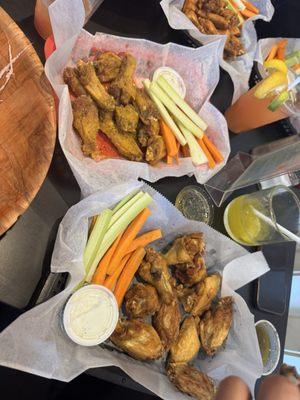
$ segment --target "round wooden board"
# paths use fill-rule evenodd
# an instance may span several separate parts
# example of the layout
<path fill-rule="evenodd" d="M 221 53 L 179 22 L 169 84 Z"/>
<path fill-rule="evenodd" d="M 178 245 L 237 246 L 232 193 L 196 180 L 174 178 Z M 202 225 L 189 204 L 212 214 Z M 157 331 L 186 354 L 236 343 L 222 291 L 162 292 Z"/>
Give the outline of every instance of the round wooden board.
<path fill-rule="evenodd" d="M 13 75 L 5 88 L 0 94 L 0 235 L 6 231 L 28 207 L 39 189 L 48 171 L 54 149 L 56 134 L 56 115 L 54 101 L 50 84 L 44 74 L 43 66 L 31 44 L 24 34 L 4 10 L 0 6 L 0 71 L 9 63 L 8 43 L 11 45 L 12 57 L 25 50 L 13 65 Z M 5 81 L 3 76 L 0 80 L 0 88 Z"/>

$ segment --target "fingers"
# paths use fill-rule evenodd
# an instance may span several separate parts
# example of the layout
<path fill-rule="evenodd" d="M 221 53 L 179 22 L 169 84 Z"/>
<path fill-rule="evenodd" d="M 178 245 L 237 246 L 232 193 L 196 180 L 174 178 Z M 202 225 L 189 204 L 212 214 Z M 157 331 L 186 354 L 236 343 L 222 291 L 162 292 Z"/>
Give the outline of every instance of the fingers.
<path fill-rule="evenodd" d="M 286 377 L 280 376 L 270 376 L 262 381 L 259 389 L 258 400 L 300 400 L 300 392 L 297 386 L 291 383 Z"/>
<path fill-rule="evenodd" d="M 230 376 L 221 381 L 221 382 L 219 386 L 217 394 L 215 398 L 215 400 L 249 400 L 250 398 L 250 392 L 247 385 L 245 384 L 243 380 L 238 377 L 234 376 Z"/>

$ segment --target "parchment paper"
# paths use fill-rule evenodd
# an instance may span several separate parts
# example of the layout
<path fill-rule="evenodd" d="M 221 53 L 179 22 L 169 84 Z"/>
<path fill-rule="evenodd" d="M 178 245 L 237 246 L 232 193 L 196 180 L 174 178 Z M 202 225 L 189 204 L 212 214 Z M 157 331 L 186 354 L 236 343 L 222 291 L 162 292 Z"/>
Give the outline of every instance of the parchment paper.
<path fill-rule="evenodd" d="M 77 5 L 70 6 L 70 11 L 62 18 L 65 9 L 69 0 L 57 0 L 51 5 L 50 14 L 56 41 L 58 48 L 48 60 L 45 67 L 46 73 L 59 99 L 59 119 L 58 123 L 60 143 L 84 195 L 92 193 L 111 184 L 117 184 L 130 179 L 143 178 L 152 182 L 167 176 L 182 176 L 186 174 L 194 174 L 199 183 L 204 183 L 223 167 L 230 153 L 227 124 L 222 114 L 208 102 L 219 80 L 219 63 L 222 52 L 222 42 L 219 40 L 197 49 L 181 46 L 171 43 L 163 45 L 140 39 L 130 39 L 99 33 L 93 36 L 81 28 L 84 18 L 84 12 L 76 0 Z M 137 58 L 136 83 L 141 86 L 142 79 L 151 77 L 156 68 L 165 65 L 172 67 L 178 71 L 185 81 L 187 88 L 187 99 L 208 124 L 207 134 L 217 146 L 224 156 L 224 162 L 212 170 L 208 169 L 207 165 L 195 167 L 189 158 L 182 158 L 179 165 L 168 166 L 164 161 L 153 167 L 146 163 L 134 162 L 123 159 L 108 159 L 97 162 L 89 158 L 83 156 L 80 146 L 80 140 L 72 127 L 72 110 L 67 86 L 63 84 L 62 71 L 67 64 L 72 65 L 80 58 L 88 56 L 92 48 L 121 52 L 128 51 Z"/>
<path fill-rule="evenodd" d="M 61 326 L 62 310 L 67 299 L 84 275 L 84 268 L 82 258 L 88 230 L 88 218 L 100 212 L 107 207 L 111 207 L 128 193 L 138 187 L 152 195 L 153 201 L 150 206 L 152 213 L 144 228 L 145 231 L 160 227 L 165 235 L 156 248 L 161 249 L 180 234 L 198 231 L 203 231 L 206 244 L 205 260 L 209 273 L 216 271 L 223 273 L 222 296 L 230 295 L 234 296 L 234 314 L 232 327 L 225 347 L 212 358 L 199 355 L 194 364 L 217 381 L 231 374 L 237 375 L 244 379 L 253 392 L 255 382 L 262 372 L 262 364 L 254 324 L 254 318 L 243 299 L 233 291 L 268 271 L 268 266 L 261 252 L 250 254 L 244 249 L 229 239 L 205 224 L 185 219 L 179 211 L 161 195 L 148 186 L 133 181 L 113 187 L 103 192 L 98 192 L 86 198 L 69 210 L 65 216 L 59 228 L 51 264 L 52 272 L 69 272 L 71 277 L 65 290 L 46 302 L 32 309 L 21 316 L 0 334 L 0 364 L 46 377 L 65 381 L 69 381 L 90 367 L 118 366 L 134 379 L 164 399 L 189 399 L 174 388 L 165 375 L 162 361 L 143 363 L 117 351 L 105 349 L 98 346 L 90 348 L 74 344 L 66 335 Z"/>
<path fill-rule="evenodd" d="M 283 38 L 279 37 L 280 38 L 268 38 L 259 40 L 258 43 L 256 52 L 255 56 L 255 60 L 262 66 L 264 61 L 269 53 L 271 48 L 274 44 L 279 42 Z M 288 38 L 288 43 L 286 49 L 286 55 L 292 52 L 300 49 L 300 38 Z M 300 132 L 300 112 L 299 114 L 291 115 L 289 118 L 292 125 L 293 125 L 297 132 Z"/>
<path fill-rule="evenodd" d="M 245 49 L 245 54 L 232 60 L 224 60 L 222 56 L 220 66 L 230 74 L 234 87 L 234 92 L 232 102 L 234 102 L 249 88 L 248 83 L 253 63 L 257 42 L 257 36 L 253 22 L 258 19 L 262 19 L 265 21 L 270 21 L 274 12 L 274 8 L 270 0 L 250 0 L 254 5 L 259 8 L 260 14 L 245 21 L 242 27 L 241 36 Z M 226 35 L 208 35 L 201 33 L 198 29 L 185 15 L 181 10 L 185 0 L 162 0 L 160 4 L 167 18 L 170 25 L 173 29 L 187 30 L 192 37 L 204 45 L 213 41 L 221 39 L 223 48 L 226 41 Z"/>

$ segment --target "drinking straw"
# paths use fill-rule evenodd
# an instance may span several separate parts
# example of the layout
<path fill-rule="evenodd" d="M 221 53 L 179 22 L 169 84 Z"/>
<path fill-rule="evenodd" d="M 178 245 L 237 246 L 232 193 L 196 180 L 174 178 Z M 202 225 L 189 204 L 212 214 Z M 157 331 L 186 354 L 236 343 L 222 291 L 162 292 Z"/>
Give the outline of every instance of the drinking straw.
<path fill-rule="evenodd" d="M 289 84 L 288 89 L 289 90 L 293 89 L 298 84 L 300 83 L 300 76 L 296 78 L 293 82 Z"/>

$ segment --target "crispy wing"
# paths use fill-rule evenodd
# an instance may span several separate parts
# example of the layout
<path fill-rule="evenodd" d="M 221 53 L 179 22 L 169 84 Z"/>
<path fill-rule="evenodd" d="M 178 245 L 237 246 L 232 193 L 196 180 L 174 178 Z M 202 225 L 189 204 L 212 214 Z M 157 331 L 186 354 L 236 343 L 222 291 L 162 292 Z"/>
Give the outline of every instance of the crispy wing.
<path fill-rule="evenodd" d="M 210 310 L 205 313 L 201 319 L 199 325 L 199 330 L 201 341 L 203 348 L 208 355 L 213 355 L 222 345 L 226 339 L 228 335 L 231 326 L 233 313 L 232 308 L 232 297 L 224 297 L 219 300 L 214 310 Z"/>
<path fill-rule="evenodd" d="M 138 145 L 133 135 L 129 133 L 119 131 L 113 119 L 113 113 L 100 113 L 99 123 L 100 129 L 110 140 L 117 149 L 120 154 L 126 158 L 133 161 L 142 161 L 143 157 L 143 154 Z"/>
<path fill-rule="evenodd" d="M 72 93 L 76 96 L 88 95 L 86 91 L 80 82 L 80 81 L 78 77 L 78 73 L 76 69 L 70 67 L 66 67 L 63 73 L 63 77 L 64 81 L 68 86 Z"/>
<path fill-rule="evenodd" d="M 165 143 L 162 137 L 163 136 L 156 135 L 158 136 L 153 136 L 148 140 L 146 152 L 145 157 L 146 161 L 152 165 L 156 164 L 165 157 L 167 153 Z"/>
<path fill-rule="evenodd" d="M 149 283 L 155 287 L 162 301 L 169 305 L 176 296 L 173 290 L 171 283 L 171 278 L 166 261 L 162 255 L 151 248 L 147 248 L 145 256 L 138 271 L 139 276 L 146 282 Z"/>
<path fill-rule="evenodd" d="M 122 131 L 130 133 L 135 133 L 137 128 L 139 118 L 138 114 L 135 109 L 132 105 L 129 104 L 125 106 L 119 105 L 121 106 L 116 106 L 115 113 L 115 117 L 118 128 Z"/>
<path fill-rule="evenodd" d="M 120 103 L 125 105 L 131 102 L 135 99 L 136 95 L 136 88 L 134 84 L 133 77 L 135 71 L 136 65 L 136 61 L 134 57 L 130 54 L 126 53 L 122 60 L 118 76 L 116 78 L 112 83 L 108 89 L 110 94 L 114 97 L 118 104 Z"/>
<path fill-rule="evenodd" d="M 150 126 L 151 120 L 155 119 L 158 122 L 160 115 L 158 110 L 154 103 L 143 89 L 137 89 L 135 98 L 134 103 L 140 118 L 143 123 Z"/>
<path fill-rule="evenodd" d="M 181 320 L 181 315 L 178 300 L 174 298 L 171 303 L 167 304 L 163 302 L 158 312 L 154 315 L 153 320 L 153 325 L 160 337 L 164 348 L 164 350 L 168 350 L 172 344 L 177 338 L 179 333 L 179 329 Z"/>
<path fill-rule="evenodd" d="M 113 111 L 115 107 L 115 102 L 113 97 L 108 94 L 104 87 L 99 80 L 96 74 L 95 69 L 92 62 L 85 62 L 82 60 L 77 61 L 77 67 L 79 79 L 81 83 L 89 94 L 94 100 L 98 106 L 100 108 L 106 111 Z"/>
<path fill-rule="evenodd" d="M 151 325 L 136 319 L 128 320 L 120 319 L 116 328 L 110 339 L 115 345 L 135 359 L 144 360 L 153 360 L 161 357 L 163 350 L 161 341 L 156 331 Z"/>
<path fill-rule="evenodd" d="M 181 391 L 199 400 L 213 400 L 215 393 L 215 388 L 213 380 L 205 374 L 193 367 L 183 364 L 169 363 L 167 366 L 167 375 L 172 383 Z"/>
<path fill-rule="evenodd" d="M 94 62 L 94 64 L 97 75 L 101 82 L 105 83 L 113 80 L 118 76 L 120 69 L 122 60 L 117 54 L 110 52 L 104 52 L 99 55 L 98 56 Z"/>
<path fill-rule="evenodd" d="M 234 57 L 239 56 L 244 54 L 244 48 L 242 44 L 239 39 L 235 36 L 234 35 L 230 35 L 227 39 L 226 41 L 224 50 L 227 57 Z"/>
<path fill-rule="evenodd" d="M 173 243 L 172 247 L 170 249 L 164 256 L 168 264 L 169 265 L 173 265 L 182 263 L 186 263 L 193 262 L 195 256 L 202 255 L 205 248 L 205 244 L 203 238 L 203 233 L 191 233 L 193 234 L 186 235 L 176 239 Z"/>
<path fill-rule="evenodd" d="M 197 323 L 193 316 L 188 316 L 184 321 L 181 326 L 179 334 L 176 341 L 172 345 L 170 349 L 170 362 L 179 363 L 187 363 L 193 359 L 197 355 L 200 348 L 200 341 L 198 336 Z"/>
<path fill-rule="evenodd" d="M 138 130 L 138 140 L 142 148 L 143 147 L 147 147 L 153 137 L 159 135 L 160 128 L 159 125 L 159 121 L 153 117 L 148 125 L 145 124 L 140 121 L 139 123 Z"/>
<path fill-rule="evenodd" d="M 175 270 L 174 274 L 177 280 L 179 280 L 183 285 L 188 286 L 192 286 L 201 281 L 205 278 L 206 274 L 206 270 L 204 258 L 199 255 L 195 255 L 193 263 L 189 262 L 175 265 Z"/>
<path fill-rule="evenodd" d="M 97 149 L 96 139 L 99 129 L 99 122 L 98 111 L 97 107 L 91 98 L 87 96 L 81 96 L 72 101 L 73 115 L 73 126 L 82 139 L 82 150 L 85 156 L 89 156 L 95 158 L 100 155 Z"/>
<path fill-rule="evenodd" d="M 130 288 L 127 292 L 125 296 L 125 307 L 126 313 L 129 318 L 143 318 L 153 314 L 158 310 L 160 305 L 158 295 L 156 289 L 151 285 L 147 284 L 137 283 Z"/>
<path fill-rule="evenodd" d="M 203 281 L 202 281 L 192 288 L 184 288 L 179 286 L 177 289 L 177 293 L 181 301 L 186 312 L 191 314 L 195 316 L 199 316 L 209 309 L 220 288 L 221 282 L 221 276 L 217 273 L 213 274 L 205 277 Z"/>

